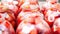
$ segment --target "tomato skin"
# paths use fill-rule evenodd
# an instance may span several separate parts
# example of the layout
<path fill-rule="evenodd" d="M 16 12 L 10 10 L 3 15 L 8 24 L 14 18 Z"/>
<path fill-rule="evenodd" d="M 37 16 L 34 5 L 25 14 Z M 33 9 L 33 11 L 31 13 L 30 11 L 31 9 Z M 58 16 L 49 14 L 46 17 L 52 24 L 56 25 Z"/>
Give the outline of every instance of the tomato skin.
<path fill-rule="evenodd" d="M 5 12 L 4 13 L 0 13 L 1 18 L 0 18 L 3 23 L 3 20 L 5 20 L 9 21 L 12 25 L 14 28 L 15 26 L 15 22 L 14 18 L 15 20 L 14 14 Z M 13 18 L 13 19 L 12 20 L 12 18 Z"/>
<path fill-rule="evenodd" d="M 4 1 L 1 0 L 1 5 L 0 9 L 1 7 L 4 12 L 6 11 L 9 12 L 6 10 L 10 10 L 12 13 L 16 14 L 16 13 L 18 10 L 18 5 L 17 7 L 18 1 L 12 0 L 7 1 L 9 0 L 2 0 Z"/>
<path fill-rule="evenodd" d="M 10 22 L 6 20 L 1 23 L 0 24 L 3 28 L 4 33 L 2 32 L 4 34 L 8 33 L 11 34 L 15 34 L 14 28 L 13 27 L 10 23 Z M 5 28 L 7 29 L 4 29 Z"/>
<path fill-rule="evenodd" d="M 55 19 L 54 23 L 52 29 L 53 27 L 53 33 L 55 33 L 60 34 L 60 25 L 59 27 L 60 23 L 59 24 L 60 20 L 59 22 L 60 18 L 56 18 L 58 19 Z"/>
<path fill-rule="evenodd" d="M 33 24 L 23 21 L 18 25 L 16 32 L 16 34 L 34 34 L 32 33 L 37 34 L 37 30 Z M 29 26 L 30 26 L 30 27 L 29 28 Z M 27 29 L 28 29 L 28 30 L 27 31 Z M 25 32 L 25 30 L 26 30 L 26 31 Z"/>
<path fill-rule="evenodd" d="M 11 0 L 7 1 L 9 0 L 4 0 L 2 1 L 0 7 L 1 5 L 0 10 L 0 15 L 2 15 L 2 18 L 0 19 L 7 20 L 11 23 L 14 28 L 15 26 L 15 16 L 17 9 L 18 11 L 18 6 L 17 8 L 16 3 L 19 3 L 17 1 Z"/>

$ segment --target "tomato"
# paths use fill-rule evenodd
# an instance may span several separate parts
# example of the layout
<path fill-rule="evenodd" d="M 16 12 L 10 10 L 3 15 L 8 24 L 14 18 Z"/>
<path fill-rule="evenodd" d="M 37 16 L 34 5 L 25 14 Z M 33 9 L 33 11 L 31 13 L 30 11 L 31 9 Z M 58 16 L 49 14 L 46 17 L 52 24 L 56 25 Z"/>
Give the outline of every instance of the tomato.
<path fill-rule="evenodd" d="M 14 28 L 13 27 L 10 23 L 10 22 L 6 20 L 2 22 L 0 22 L 0 34 L 15 34 Z"/>
<path fill-rule="evenodd" d="M 3 20 L 5 20 L 9 21 L 12 25 L 14 28 L 15 26 L 15 22 L 14 18 L 15 19 L 14 15 L 10 13 L 10 14 L 6 12 L 2 13 L 0 13 L 0 18 L 3 23 Z M 13 18 L 14 19 L 12 19 L 12 18 Z"/>
<path fill-rule="evenodd" d="M 37 31 L 34 25 L 29 23 L 29 22 L 22 21 L 18 26 L 16 32 L 16 34 L 37 34 Z"/>
<path fill-rule="evenodd" d="M 59 22 L 60 18 L 58 18 L 54 21 L 53 28 L 53 32 L 56 33 L 60 34 L 60 20 Z"/>
<path fill-rule="evenodd" d="M 37 17 L 35 20 L 37 31 L 38 29 L 38 33 L 43 34 L 51 34 L 51 30 L 47 22 L 43 19 L 40 18 L 42 17 Z"/>
<path fill-rule="evenodd" d="M 37 12 L 38 14 L 40 10 L 40 9 L 38 5 L 39 4 L 30 4 L 30 0 L 21 0 L 21 2 L 25 1 L 24 2 L 20 7 L 19 9 L 21 9 L 21 13 L 20 11 L 17 17 L 18 24 L 23 20 L 27 18 L 31 17 L 31 15 Z M 38 0 L 35 0 L 34 3 L 37 1 Z M 31 1 L 32 1 L 33 0 L 31 0 Z"/>
<path fill-rule="evenodd" d="M 10 11 L 11 9 L 11 12 L 15 14 L 18 9 L 17 4 L 19 3 L 17 1 L 13 0 L 5 0 L 1 1 L 2 5 L 6 7 L 5 8 L 9 9 Z M 3 8 L 4 8 L 4 7 L 3 6 Z"/>

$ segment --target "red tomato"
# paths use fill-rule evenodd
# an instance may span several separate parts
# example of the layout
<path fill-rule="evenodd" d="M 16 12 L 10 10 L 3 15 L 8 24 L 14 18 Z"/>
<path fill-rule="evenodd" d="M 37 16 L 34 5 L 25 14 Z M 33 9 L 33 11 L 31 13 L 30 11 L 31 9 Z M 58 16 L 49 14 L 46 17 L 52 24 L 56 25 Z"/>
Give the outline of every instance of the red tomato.
<path fill-rule="evenodd" d="M 24 21 L 22 21 L 17 28 L 16 33 L 17 34 L 37 34 L 37 31 L 34 25 Z"/>
<path fill-rule="evenodd" d="M 0 13 L 0 18 L 3 23 L 3 20 L 5 20 L 9 21 L 12 25 L 14 28 L 15 26 L 15 24 L 14 19 L 15 19 L 14 15 L 10 13 L 4 12 L 5 13 Z"/>
<path fill-rule="evenodd" d="M 0 34 L 15 34 L 15 33 L 14 29 L 10 23 L 11 22 L 9 22 L 6 20 L 0 23 Z"/>
<path fill-rule="evenodd" d="M 59 34 L 60 34 L 60 18 L 58 18 L 54 21 L 53 28 L 53 32 Z"/>

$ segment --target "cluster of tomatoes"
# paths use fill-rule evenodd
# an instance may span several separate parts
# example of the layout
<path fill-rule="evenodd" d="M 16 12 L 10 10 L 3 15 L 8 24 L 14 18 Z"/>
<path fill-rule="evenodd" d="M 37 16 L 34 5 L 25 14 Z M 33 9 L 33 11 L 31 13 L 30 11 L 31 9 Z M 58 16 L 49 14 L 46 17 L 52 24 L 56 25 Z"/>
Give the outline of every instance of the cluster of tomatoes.
<path fill-rule="evenodd" d="M 51 3 L 49 2 L 45 3 L 41 8 L 39 5 L 38 0 L 1 0 L 0 5 L 0 34 L 60 34 L 60 4 L 56 3 L 52 3 L 51 1 Z"/>

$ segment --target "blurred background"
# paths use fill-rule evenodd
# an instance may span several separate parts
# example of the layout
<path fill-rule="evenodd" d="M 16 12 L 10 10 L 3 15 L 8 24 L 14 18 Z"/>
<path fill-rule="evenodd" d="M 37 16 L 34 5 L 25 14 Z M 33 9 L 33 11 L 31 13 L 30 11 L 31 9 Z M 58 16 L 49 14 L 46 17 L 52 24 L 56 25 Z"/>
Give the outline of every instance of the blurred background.
<path fill-rule="evenodd" d="M 39 3 L 40 7 L 47 1 L 45 0 L 39 0 Z M 57 1 L 60 3 L 60 0 Z"/>
<path fill-rule="evenodd" d="M 41 1 L 46 1 L 44 0 L 38 0 Z M 59 3 L 60 1 L 60 0 L 58 1 Z"/>

